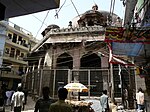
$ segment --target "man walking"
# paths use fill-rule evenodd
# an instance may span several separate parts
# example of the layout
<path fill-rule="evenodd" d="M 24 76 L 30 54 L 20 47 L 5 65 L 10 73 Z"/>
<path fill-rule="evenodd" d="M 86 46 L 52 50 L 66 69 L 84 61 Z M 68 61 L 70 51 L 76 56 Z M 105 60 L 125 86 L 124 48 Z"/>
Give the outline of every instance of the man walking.
<path fill-rule="evenodd" d="M 61 88 L 58 90 L 58 94 L 59 100 L 58 101 L 52 104 L 51 103 L 50 110 L 49 112 L 73 112 L 72 109 L 72 107 L 68 104 L 65 103 L 65 100 L 67 97 L 68 92 L 66 88 Z"/>
<path fill-rule="evenodd" d="M 34 112 L 49 112 L 49 108 L 52 102 L 53 104 L 54 100 L 50 99 L 49 94 L 50 92 L 49 87 L 46 86 L 42 88 L 42 91 L 43 97 L 38 99 L 35 105 L 35 109 Z"/>
<path fill-rule="evenodd" d="M 25 101 L 25 96 L 23 92 L 22 93 L 22 88 L 20 85 L 17 89 L 17 92 L 14 93 L 12 97 L 11 104 L 14 108 L 14 112 L 21 112 L 21 111 L 23 107 L 23 105 Z M 12 111 L 12 108 L 11 109 Z"/>
<path fill-rule="evenodd" d="M 102 112 L 108 112 L 109 110 L 108 98 L 107 94 L 107 90 L 103 90 L 102 95 L 100 98 L 100 103 L 102 108 Z"/>
<path fill-rule="evenodd" d="M 137 105 L 138 111 L 144 110 L 144 93 L 143 93 L 141 88 L 139 88 L 138 90 L 138 94 L 137 92 L 136 94 Z"/>

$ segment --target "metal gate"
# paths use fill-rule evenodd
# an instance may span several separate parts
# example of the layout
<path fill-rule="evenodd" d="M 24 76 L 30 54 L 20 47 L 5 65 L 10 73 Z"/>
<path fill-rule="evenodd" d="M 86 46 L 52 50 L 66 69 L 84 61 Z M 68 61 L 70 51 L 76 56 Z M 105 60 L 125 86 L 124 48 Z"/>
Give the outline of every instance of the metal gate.
<path fill-rule="evenodd" d="M 33 92 L 39 96 L 41 96 L 41 88 L 45 86 L 49 86 L 50 88 L 50 96 L 54 97 L 53 98 L 57 97 L 57 90 L 61 87 L 65 86 L 67 83 L 74 82 L 79 82 L 83 84 L 88 87 L 89 91 L 88 93 L 81 93 L 81 96 L 100 96 L 103 89 L 109 90 L 109 88 L 108 86 L 110 81 L 109 76 L 109 69 L 73 69 L 43 69 L 39 71 L 41 72 L 36 73 L 32 73 L 32 78 L 31 76 L 29 77 L 33 79 L 32 80 L 29 85 L 31 85 L 32 92 Z"/>

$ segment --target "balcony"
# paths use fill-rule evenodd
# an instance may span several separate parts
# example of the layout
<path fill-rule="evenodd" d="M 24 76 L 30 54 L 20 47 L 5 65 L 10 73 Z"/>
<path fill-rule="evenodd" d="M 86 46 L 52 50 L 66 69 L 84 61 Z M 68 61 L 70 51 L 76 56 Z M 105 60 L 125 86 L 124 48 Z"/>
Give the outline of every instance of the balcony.
<path fill-rule="evenodd" d="M 26 44 L 21 44 L 20 46 L 19 42 L 17 43 L 12 42 L 12 40 L 10 39 L 6 39 L 6 43 L 20 49 L 24 50 L 28 52 L 29 50 L 28 45 Z"/>
<path fill-rule="evenodd" d="M 23 61 L 23 57 L 16 57 L 9 54 L 4 54 L 3 59 L 6 60 L 10 61 L 11 62 L 22 64 L 27 65 L 27 62 Z"/>
<path fill-rule="evenodd" d="M 1 71 L 1 72 L 0 76 L 4 78 L 10 78 L 21 79 L 23 77 L 19 75 L 18 76 L 17 72 L 13 71 L 10 72 L 6 71 Z"/>

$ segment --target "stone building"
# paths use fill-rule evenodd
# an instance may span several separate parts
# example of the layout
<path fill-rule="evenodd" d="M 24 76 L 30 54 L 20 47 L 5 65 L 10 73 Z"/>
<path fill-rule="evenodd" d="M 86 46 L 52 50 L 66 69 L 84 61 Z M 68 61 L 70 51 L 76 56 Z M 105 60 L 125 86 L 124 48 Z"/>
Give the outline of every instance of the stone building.
<path fill-rule="evenodd" d="M 114 64 L 113 69 L 114 74 L 110 69 L 110 65 L 108 60 L 109 56 L 109 51 L 106 43 L 104 42 L 105 36 L 106 27 L 121 27 L 122 21 L 120 17 L 115 14 L 110 15 L 110 13 L 106 11 L 99 11 L 97 5 L 93 5 L 92 10 L 89 10 L 79 16 L 75 17 L 73 20 L 69 22 L 68 28 L 61 28 L 56 25 L 50 25 L 41 33 L 44 37 L 43 40 L 34 47 L 26 60 L 28 60 L 29 64 L 28 72 L 27 76 L 26 83 L 32 94 L 37 94 L 35 95 L 40 96 L 41 88 L 45 85 L 49 86 L 51 90 L 51 96 L 55 97 L 58 88 L 65 85 L 70 82 L 80 82 L 87 86 L 91 90 L 87 93 L 81 93 L 81 95 L 86 96 L 100 96 L 102 90 L 107 89 L 111 98 L 113 94 L 117 97 L 121 97 L 122 90 L 119 87 L 120 81 L 118 73 L 118 69 L 114 68 L 119 66 Z M 123 70 L 122 73 L 125 78 L 124 82 L 127 86 L 129 82 L 129 75 L 126 70 Z"/>

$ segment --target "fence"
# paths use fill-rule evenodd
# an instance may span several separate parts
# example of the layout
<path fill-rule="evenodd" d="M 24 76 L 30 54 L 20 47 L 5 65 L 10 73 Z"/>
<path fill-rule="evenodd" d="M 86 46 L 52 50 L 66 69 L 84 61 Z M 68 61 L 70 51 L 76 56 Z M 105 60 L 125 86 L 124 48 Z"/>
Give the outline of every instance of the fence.
<path fill-rule="evenodd" d="M 30 70 L 35 72 L 29 72 L 27 75 L 26 82 L 28 89 L 32 92 L 30 93 L 34 94 L 38 96 L 41 96 L 41 90 L 43 86 L 49 86 L 50 88 L 50 96 L 53 96 L 51 97 L 56 98 L 57 96 L 57 91 L 59 87 L 62 87 L 68 83 L 73 82 L 79 82 L 83 84 L 88 87 L 89 90 L 88 93 L 81 93 L 81 96 L 85 96 L 88 97 L 92 96 L 96 96 L 96 97 L 101 95 L 102 90 L 106 89 L 108 92 L 108 94 L 111 98 L 111 93 L 113 92 L 115 98 L 119 98 L 124 97 L 123 90 L 126 89 L 127 85 L 131 82 L 133 83 L 132 86 L 133 86 L 132 91 L 134 88 L 134 73 L 132 69 L 130 72 L 123 68 L 122 67 L 121 75 L 122 73 L 121 78 L 119 74 L 119 69 L 115 68 L 113 68 L 113 83 L 111 80 L 110 69 L 106 68 L 108 69 L 44 69 L 36 70 L 38 69 Z M 129 94 L 129 99 L 133 100 L 132 99 L 134 92 L 129 90 L 131 94 Z M 111 84 L 114 83 L 114 90 L 115 91 L 111 91 Z M 122 86 L 119 85 L 122 83 Z"/>
<path fill-rule="evenodd" d="M 59 87 L 63 87 L 64 86 L 68 83 L 73 82 L 79 82 L 83 84 L 88 87 L 89 91 L 88 93 L 81 93 L 81 96 L 100 96 L 103 89 L 110 91 L 109 88 L 110 77 L 109 76 L 109 69 L 78 69 L 80 70 L 72 69 L 74 70 L 68 69 L 44 69 L 30 73 L 28 73 L 27 78 L 27 85 L 29 89 L 30 89 L 32 93 L 37 95 L 40 96 L 41 96 L 41 88 L 44 86 L 49 86 L 50 88 L 50 95 L 54 98 L 58 97 L 57 96 L 57 91 Z"/>

